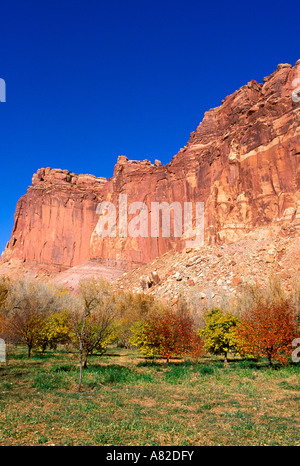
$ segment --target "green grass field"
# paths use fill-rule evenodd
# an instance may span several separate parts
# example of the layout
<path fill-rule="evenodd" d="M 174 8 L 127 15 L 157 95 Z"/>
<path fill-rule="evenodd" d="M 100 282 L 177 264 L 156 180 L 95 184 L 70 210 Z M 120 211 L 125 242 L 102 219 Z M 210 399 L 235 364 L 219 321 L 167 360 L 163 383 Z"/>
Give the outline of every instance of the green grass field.
<path fill-rule="evenodd" d="M 300 364 L 268 370 L 266 361 L 242 360 L 233 360 L 225 367 L 222 361 L 216 358 L 202 358 L 198 365 L 174 360 L 168 365 L 163 361 L 146 361 L 138 352 L 116 349 L 111 349 L 102 357 L 93 356 L 89 358 L 89 366 L 83 373 L 82 391 L 77 393 L 78 373 L 78 362 L 74 355 L 63 350 L 34 355 L 28 360 L 25 348 L 10 348 L 8 364 L 0 363 L 0 445 L 175 445 L 300 445 L 300 419 L 299 412 L 300 390 Z"/>

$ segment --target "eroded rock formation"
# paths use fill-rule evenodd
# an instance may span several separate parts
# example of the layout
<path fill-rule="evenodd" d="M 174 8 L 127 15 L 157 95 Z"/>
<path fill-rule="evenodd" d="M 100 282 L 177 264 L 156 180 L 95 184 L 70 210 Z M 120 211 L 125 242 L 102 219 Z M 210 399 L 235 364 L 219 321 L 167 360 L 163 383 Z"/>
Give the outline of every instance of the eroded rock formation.
<path fill-rule="evenodd" d="M 119 194 L 126 194 L 128 205 L 134 201 L 144 202 L 148 208 L 149 228 L 150 233 L 151 202 L 205 202 L 205 242 L 209 244 L 228 243 L 236 240 L 257 227 L 287 222 L 299 223 L 300 209 L 299 185 L 300 181 L 300 103 L 292 99 L 292 93 L 295 89 L 295 79 L 300 78 L 300 60 L 294 66 L 283 64 L 261 84 L 251 81 L 223 101 L 222 105 L 205 113 L 204 118 L 184 148 L 179 151 L 167 165 L 162 165 L 157 159 L 154 164 L 148 161 L 131 161 L 123 156 L 119 157 L 112 179 L 98 178 L 91 175 L 76 175 L 66 170 L 41 169 L 33 176 L 32 184 L 17 205 L 12 236 L 2 257 L 2 261 L 8 261 L 13 258 L 59 270 L 63 270 L 90 260 L 99 260 L 106 266 L 127 270 L 152 260 L 170 250 L 182 250 L 185 246 L 185 239 L 171 234 L 171 238 L 157 237 L 119 237 L 118 218 Z M 96 229 L 98 218 L 96 207 L 102 201 L 112 202 L 117 208 L 117 228 L 115 237 L 100 238 Z M 128 222 L 135 215 L 128 215 Z"/>

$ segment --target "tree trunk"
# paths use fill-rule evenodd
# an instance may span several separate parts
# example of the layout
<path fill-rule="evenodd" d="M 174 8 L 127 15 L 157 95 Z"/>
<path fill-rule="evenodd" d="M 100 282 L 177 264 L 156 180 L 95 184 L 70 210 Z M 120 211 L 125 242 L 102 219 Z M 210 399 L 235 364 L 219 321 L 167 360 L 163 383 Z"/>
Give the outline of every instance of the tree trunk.
<path fill-rule="evenodd" d="M 224 365 L 227 365 L 228 361 L 227 356 L 227 352 L 225 352 L 224 355 Z"/>
<path fill-rule="evenodd" d="M 80 370 L 79 377 L 78 392 L 80 392 L 81 388 L 82 379 L 82 375 L 83 357 L 83 340 L 85 325 L 86 320 L 88 313 L 86 309 L 83 316 L 82 325 L 82 326 L 79 337 L 80 345 Z"/>
<path fill-rule="evenodd" d="M 80 342 L 80 370 L 79 377 L 78 392 L 80 392 L 81 388 L 82 378 L 82 374 L 83 358 L 83 350 L 82 339 Z"/>
<path fill-rule="evenodd" d="M 83 368 L 85 368 L 86 370 L 87 366 L 87 361 L 88 355 L 89 354 L 85 353 L 84 360 Z"/>
<path fill-rule="evenodd" d="M 272 368 L 272 363 L 271 356 L 268 356 L 268 362 L 269 360 L 268 368 Z"/>

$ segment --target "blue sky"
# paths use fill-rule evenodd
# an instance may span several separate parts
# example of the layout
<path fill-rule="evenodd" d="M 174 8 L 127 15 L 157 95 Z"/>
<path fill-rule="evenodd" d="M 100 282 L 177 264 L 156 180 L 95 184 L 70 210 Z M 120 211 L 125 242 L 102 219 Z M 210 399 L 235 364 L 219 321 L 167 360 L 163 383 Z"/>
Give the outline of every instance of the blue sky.
<path fill-rule="evenodd" d="M 159 159 L 165 164 L 186 144 L 191 131 L 195 130 L 207 109 L 220 105 L 221 100 L 252 79 L 260 82 L 283 62 L 294 64 L 300 56 L 299 39 L 299 1 L 215 2 L 154 0 L 50 0 L 12 0 L 1 3 L 0 49 L 0 78 L 6 79 L 7 101 L 0 104 L 0 146 L 1 168 L 0 199 L 0 250 L 2 251 L 11 234 L 16 202 L 31 183 L 32 174 L 41 167 L 63 168 L 78 173 L 90 173 L 111 178 L 118 155 L 126 155 L 132 159 Z"/>

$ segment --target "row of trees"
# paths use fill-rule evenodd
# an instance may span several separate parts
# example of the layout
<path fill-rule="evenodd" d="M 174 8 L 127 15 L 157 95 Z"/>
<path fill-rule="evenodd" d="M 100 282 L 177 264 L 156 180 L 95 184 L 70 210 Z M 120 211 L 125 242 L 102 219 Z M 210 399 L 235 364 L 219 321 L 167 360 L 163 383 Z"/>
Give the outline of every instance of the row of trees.
<path fill-rule="evenodd" d="M 198 332 L 204 337 L 205 348 L 209 353 L 218 354 L 222 354 L 226 364 L 228 353 L 235 353 L 243 356 L 262 357 L 267 357 L 270 368 L 274 359 L 282 364 L 286 364 L 291 356 L 293 340 L 299 335 L 298 326 L 298 319 L 295 310 L 287 301 L 267 306 L 262 305 L 252 308 L 240 318 L 229 313 L 224 313 L 218 309 L 211 310 L 206 316 L 206 326 Z"/>
<path fill-rule="evenodd" d="M 73 294 L 63 287 L 50 283 L 46 283 L 36 280 L 10 280 L 3 277 L 0 281 L 0 337 L 11 344 L 21 344 L 26 346 L 30 357 L 33 349 L 44 351 L 48 348 L 52 349 L 60 345 L 66 345 L 79 353 L 80 363 L 80 375 L 83 368 L 87 366 L 88 356 L 96 352 L 100 355 L 104 353 L 108 345 L 113 342 L 126 348 L 130 345 L 131 327 L 136 321 L 143 319 L 153 311 L 160 312 L 163 306 L 152 297 L 141 294 L 126 293 L 113 291 L 110 284 L 103 280 L 82 280 L 79 285 L 77 293 Z"/>
<path fill-rule="evenodd" d="M 282 302 L 265 307 L 263 305 L 252 308 L 241 317 L 232 314 L 218 309 L 212 309 L 204 315 L 205 323 L 204 327 L 196 331 L 192 317 L 185 311 L 176 312 L 168 310 L 160 316 L 151 316 L 144 321 L 138 322 L 133 328 L 132 344 L 138 346 L 145 355 L 150 356 L 158 354 L 166 358 L 168 363 L 169 357 L 186 356 L 197 358 L 205 351 L 211 354 L 222 355 L 226 364 L 228 353 L 232 353 L 244 356 L 259 357 L 267 357 L 270 368 L 274 359 L 283 365 L 287 363 L 292 351 L 292 342 L 299 335 L 297 315 L 294 308 L 286 301 Z"/>
<path fill-rule="evenodd" d="M 159 354 L 167 358 L 178 356 L 184 356 L 197 357 L 204 352 L 217 355 L 223 355 L 225 364 L 229 353 L 247 357 L 267 357 L 270 367 L 274 360 L 284 365 L 289 361 L 292 351 L 292 343 L 299 334 L 300 288 L 299 283 L 295 283 L 291 292 L 287 294 L 282 287 L 280 280 L 272 275 L 267 282 L 264 288 L 255 284 L 246 284 L 234 300 L 224 300 L 224 311 L 219 308 L 201 309 L 197 297 L 192 296 L 190 300 L 181 300 L 179 307 L 174 311 L 167 310 L 159 315 L 151 315 L 142 321 L 136 323 L 132 328 L 131 343 L 139 347 L 144 354 L 148 356 Z"/>
<path fill-rule="evenodd" d="M 223 354 L 226 363 L 228 352 L 248 356 L 263 356 L 268 358 L 270 366 L 274 359 L 281 363 L 286 363 L 291 352 L 292 341 L 298 334 L 298 324 L 296 307 L 276 283 L 271 293 L 266 293 L 258 287 L 249 288 L 242 312 L 225 312 L 219 309 L 206 310 L 202 316 L 190 307 L 186 301 L 181 300 L 174 310 L 148 295 L 114 291 L 108 283 L 103 280 L 82 280 L 76 294 L 72 294 L 64 288 L 53 284 L 27 280 L 12 281 L 4 278 L 0 281 L 0 337 L 11 343 L 27 345 L 29 358 L 33 349 L 44 351 L 48 348 L 56 348 L 58 344 L 69 345 L 79 353 L 80 367 L 80 376 L 79 389 L 81 384 L 82 368 L 87 365 L 88 356 L 94 353 L 103 354 L 109 344 L 114 342 L 120 346 L 128 347 L 133 346 L 138 347 L 144 355 L 149 357 L 160 356 L 166 358 L 167 362 L 174 357 L 186 357 L 197 358 L 206 351 L 212 354 Z"/>

